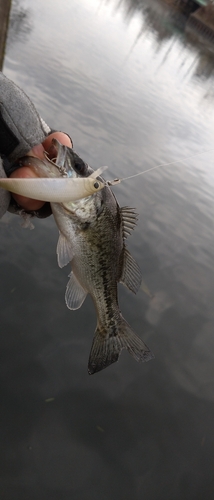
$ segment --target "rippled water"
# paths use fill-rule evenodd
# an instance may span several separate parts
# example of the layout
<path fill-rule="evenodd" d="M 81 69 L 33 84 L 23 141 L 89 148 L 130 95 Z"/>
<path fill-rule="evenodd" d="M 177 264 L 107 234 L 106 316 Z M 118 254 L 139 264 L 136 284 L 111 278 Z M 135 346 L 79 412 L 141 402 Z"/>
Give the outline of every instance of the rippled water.
<path fill-rule="evenodd" d="M 120 286 L 120 306 L 127 320 L 155 353 L 155 361 L 138 365 L 126 352 L 122 353 L 119 363 L 90 378 L 87 373 L 87 362 L 96 321 L 94 308 L 89 297 L 80 310 L 73 312 L 66 309 L 64 297 L 68 268 L 61 270 L 57 267 L 55 252 L 58 232 L 52 219 L 36 220 L 34 232 L 21 229 L 17 217 L 7 214 L 0 222 L 1 243 L 0 258 L 2 287 L 1 302 L 1 454 L 1 497 L 7 500 L 104 499 L 169 500 L 213 498 L 214 422 L 214 338 L 213 334 L 214 258 L 214 194 L 213 151 L 192 157 L 197 153 L 213 149 L 214 106 L 213 77 L 213 50 L 194 42 L 185 34 L 185 16 L 155 0 L 135 1 L 62 0 L 58 2 L 35 0 L 17 1 L 13 3 L 4 68 L 4 72 L 27 92 L 49 125 L 68 132 L 73 139 L 75 148 L 91 166 L 109 165 L 108 178 L 126 177 L 163 163 L 190 158 L 155 170 L 115 186 L 114 191 L 121 205 L 136 206 L 139 216 L 138 227 L 128 241 L 129 248 L 141 266 L 144 280 L 153 298 L 141 289 L 136 297 Z"/>

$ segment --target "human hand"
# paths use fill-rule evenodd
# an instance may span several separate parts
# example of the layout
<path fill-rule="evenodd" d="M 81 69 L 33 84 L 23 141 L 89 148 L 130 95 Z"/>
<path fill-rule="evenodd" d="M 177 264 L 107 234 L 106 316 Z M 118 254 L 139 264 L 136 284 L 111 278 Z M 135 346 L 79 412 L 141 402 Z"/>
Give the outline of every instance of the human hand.
<path fill-rule="evenodd" d="M 50 150 L 50 159 L 51 157 L 51 147 L 53 138 L 57 139 L 60 143 L 68 147 L 73 147 L 70 138 L 65 133 L 59 132 L 54 132 L 48 136 L 43 142 L 44 143 L 34 146 L 25 156 L 34 156 L 43 160 L 44 156 L 44 151 L 49 152 Z M 13 193 L 13 197 L 18 204 L 24 209 L 28 211 L 36 211 L 43 207 L 46 202 L 31 199 L 17 194 Z M 10 177 L 17 178 L 33 178 L 37 177 L 36 173 L 28 166 L 24 166 L 19 168 L 12 172 Z"/>
<path fill-rule="evenodd" d="M 40 116 L 32 102 L 22 89 L 0 72 L 0 177 L 8 176 L 17 177 L 34 177 L 37 175 L 28 167 L 22 167 L 12 171 L 11 169 L 18 159 L 28 155 L 43 159 L 44 150 L 49 151 L 51 146 L 51 142 L 53 137 L 57 139 L 64 145 L 72 147 L 71 139 L 65 134 L 61 132 L 57 132 L 51 133 L 51 129 Z M 51 211 L 47 204 L 40 210 L 44 203 L 33 200 L 17 195 L 12 195 L 16 202 L 25 210 L 35 212 L 32 214 L 42 218 L 50 215 Z M 16 206 L 15 202 L 10 204 L 10 194 L 5 190 L 0 188 L 0 219 L 8 209 L 14 213 L 20 212 L 19 207 Z"/>

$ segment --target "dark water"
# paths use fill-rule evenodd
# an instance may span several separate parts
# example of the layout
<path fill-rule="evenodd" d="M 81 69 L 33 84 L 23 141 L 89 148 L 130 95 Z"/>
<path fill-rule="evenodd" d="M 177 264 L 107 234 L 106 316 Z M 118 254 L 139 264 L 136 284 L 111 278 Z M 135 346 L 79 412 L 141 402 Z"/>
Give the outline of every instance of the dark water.
<path fill-rule="evenodd" d="M 0 222 L 1 243 L 0 254 L 1 276 L 1 361 L 0 368 L 1 402 L 0 493 L 3 500 L 131 500 L 197 500 L 213 498 L 214 484 L 214 310 L 213 306 L 214 288 L 214 185 L 213 150 L 122 183 L 113 189 L 121 205 L 136 206 L 139 216 L 138 226 L 127 244 L 142 268 L 145 283 L 153 295 L 152 299 L 142 290 L 135 296 L 120 287 L 120 306 L 128 321 L 155 353 L 156 359 L 146 364 L 137 364 L 126 352 L 122 353 L 119 363 L 90 378 L 87 373 L 87 362 L 96 321 L 94 308 L 89 297 L 80 310 L 73 312 L 66 309 L 64 295 L 69 268 L 61 270 L 57 267 L 55 251 L 58 233 L 52 219 L 36 220 L 34 231 L 21 229 L 18 218 L 8 214 Z M 53 127 L 69 132 L 79 154 L 94 167 L 109 164 L 108 178 L 125 177 L 162 163 L 175 161 L 213 148 L 214 109 L 213 68 L 213 51 L 193 42 L 184 33 L 185 18 L 154 0 L 149 2 L 87 0 L 59 1 L 14 1 L 4 67 L 5 74 L 25 89 L 46 121 Z"/>

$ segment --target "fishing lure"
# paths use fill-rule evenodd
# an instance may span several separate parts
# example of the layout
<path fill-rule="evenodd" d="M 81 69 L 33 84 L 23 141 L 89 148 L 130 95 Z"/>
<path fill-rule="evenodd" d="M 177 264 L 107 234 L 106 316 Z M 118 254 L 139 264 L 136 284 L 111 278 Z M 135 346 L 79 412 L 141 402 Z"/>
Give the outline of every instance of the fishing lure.
<path fill-rule="evenodd" d="M 87 197 L 101 190 L 105 184 L 96 178 L 106 169 L 101 167 L 86 178 L 82 178 L 78 177 L 74 178 L 65 177 L 39 178 L 4 178 L 0 179 L 0 187 L 1 187 L 13 193 L 19 194 L 23 196 L 38 200 L 50 202 L 57 202 L 55 203 L 74 201 Z"/>

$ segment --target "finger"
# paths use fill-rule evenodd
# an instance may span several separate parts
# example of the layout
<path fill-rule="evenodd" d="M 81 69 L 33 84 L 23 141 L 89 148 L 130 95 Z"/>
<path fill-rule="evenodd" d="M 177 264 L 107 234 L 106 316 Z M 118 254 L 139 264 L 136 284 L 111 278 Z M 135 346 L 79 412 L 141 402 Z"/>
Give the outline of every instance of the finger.
<path fill-rule="evenodd" d="M 45 150 L 42 144 L 40 144 L 35 146 L 27 153 L 26 157 L 27 156 L 31 156 L 36 157 L 42 159 L 44 158 L 44 152 Z"/>
<path fill-rule="evenodd" d="M 58 140 L 62 144 L 68 147 L 72 147 L 72 143 L 69 137 L 65 133 L 59 132 L 54 132 L 47 137 L 43 143 L 35 146 L 28 152 L 27 156 L 33 156 L 42 159 L 44 158 L 44 151 L 51 152 L 52 144 L 52 139 L 54 138 Z M 17 194 L 13 194 L 13 197 L 20 206 L 24 209 L 28 211 L 35 210 L 39 210 L 43 206 L 45 202 L 34 200 L 28 198 Z M 15 170 L 10 177 L 19 178 L 28 178 L 26 177 L 32 178 L 37 176 L 33 170 L 29 167 L 25 166 Z M 51 158 L 55 155 L 54 148 L 53 149 L 53 153 L 49 155 Z"/>
<path fill-rule="evenodd" d="M 50 153 L 50 156 L 51 158 L 56 155 L 54 154 L 56 153 L 55 149 L 52 144 L 52 140 L 53 138 L 56 139 L 63 145 L 71 148 L 73 145 L 70 138 L 65 133 L 61 132 L 54 132 L 48 136 L 43 143 L 44 150 Z M 53 150 L 53 154 L 52 152 Z"/>
<path fill-rule="evenodd" d="M 17 194 L 13 193 L 13 197 L 18 204 L 24 209 L 28 211 L 33 211 L 38 210 L 43 206 L 45 202 L 31 199 Z M 20 168 L 15 170 L 10 176 L 10 177 L 15 178 L 33 178 L 38 177 L 30 167 L 22 167 Z"/>
<path fill-rule="evenodd" d="M 42 159 L 44 158 L 44 151 L 48 152 L 51 151 L 52 145 L 52 140 L 53 138 L 57 139 L 60 143 L 68 147 L 72 147 L 73 145 L 70 138 L 65 133 L 61 132 L 54 132 L 48 136 L 44 141 L 43 144 L 40 144 L 33 147 L 27 154 L 27 156 L 33 156 Z"/>

